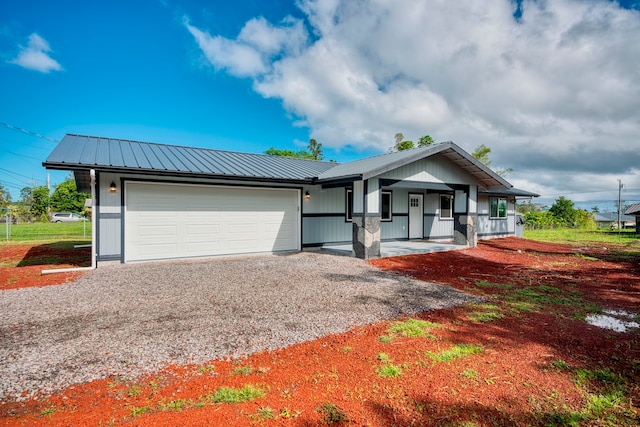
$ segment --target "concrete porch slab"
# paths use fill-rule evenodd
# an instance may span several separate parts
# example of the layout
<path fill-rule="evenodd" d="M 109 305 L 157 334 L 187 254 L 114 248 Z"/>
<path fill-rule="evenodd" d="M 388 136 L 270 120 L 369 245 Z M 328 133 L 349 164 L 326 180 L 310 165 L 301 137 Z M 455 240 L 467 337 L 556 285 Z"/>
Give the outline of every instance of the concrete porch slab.
<path fill-rule="evenodd" d="M 409 240 L 407 241 L 384 241 L 380 243 L 381 257 L 389 257 L 403 255 L 424 253 L 439 252 L 465 249 L 469 247 L 465 245 L 458 245 L 448 242 L 442 242 L 423 240 Z M 352 244 L 340 244 L 336 245 L 325 245 L 320 250 L 348 256 L 352 255 Z"/>

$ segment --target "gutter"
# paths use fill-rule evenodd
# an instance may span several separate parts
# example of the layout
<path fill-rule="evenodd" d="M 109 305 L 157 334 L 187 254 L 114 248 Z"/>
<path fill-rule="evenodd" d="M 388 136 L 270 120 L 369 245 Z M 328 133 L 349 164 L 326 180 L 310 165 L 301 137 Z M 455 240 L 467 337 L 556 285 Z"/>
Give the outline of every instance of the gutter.
<path fill-rule="evenodd" d="M 97 265 L 96 260 L 96 238 L 95 240 L 96 232 L 96 214 L 95 193 L 96 195 L 95 185 L 96 181 L 95 176 L 95 169 L 90 169 L 91 187 L 91 198 L 92 202 L 91 217 L 92 224 L 91 237 L 91 267 L 64 268 L 60 269 L 54 269 L 42 270 L 41 275 L 56 273 L 71 272 L 88 271 L 96 269 Z"/>

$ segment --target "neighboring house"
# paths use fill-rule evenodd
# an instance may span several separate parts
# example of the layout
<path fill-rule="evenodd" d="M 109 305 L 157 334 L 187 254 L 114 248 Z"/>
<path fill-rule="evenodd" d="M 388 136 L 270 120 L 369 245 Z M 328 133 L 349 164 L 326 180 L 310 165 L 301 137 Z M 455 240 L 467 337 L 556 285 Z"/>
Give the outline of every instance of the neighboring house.
<path fill-rule="evenodd" d="M 90 192 L 94 184 L 95 254 L 98 261 L 116 260 L 124 262 L 260 252 L 287 251 L 340 243 L 352 243 L 355 255 L 365 259 L 380 256 L 380 241 L 418 239 L 445 239 L 473 247 L 478 239 L 515 235 L 516 222 L 515 201 L 517 196 L 536 197 L 533 193 L 517 189 L 452 142 L 447 142 L 410 150 L 391 153 L 346 163 L 326 162 L 76 135 L 66 135 L 43 164 L 46 168 L 73 171 L 79 191 Z"/>
<path fill-rule="evenodd" d="M 618 213 L 594 213 L 594 217 L 596 224 L 598 228 L 618 228 Z M 634 216 L 625 214 L 620 216 L 620 228 L 634 228 L 636 224 L 636 219 Z"/>
<path fill-rule="evenodd" d="M 640 233 L 640 204 L 633 204 L 625 211 L 625 215 L 634 215 L 635 217 L 635 223 L 636 233 Z"/>

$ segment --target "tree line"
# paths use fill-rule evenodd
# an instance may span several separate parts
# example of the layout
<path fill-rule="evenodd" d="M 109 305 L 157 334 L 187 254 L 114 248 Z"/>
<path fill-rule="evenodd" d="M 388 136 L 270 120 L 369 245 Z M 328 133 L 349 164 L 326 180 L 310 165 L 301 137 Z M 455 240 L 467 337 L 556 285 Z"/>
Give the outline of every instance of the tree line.
<path fill-rule="evenodd" d="M 40 186 L 24 187 L 20 192 L 20 200 L 16 201 L 12 201 L 10 192 L 0 185 L 0 205 L 5 212 L 9 209 L 11 209 L 13 220 L 30 222 L 35 221 L 49 221 L 49 214 L 52 212 L 68 212 L 83 213 L 85 209 L 85 200 L 91 196 L 86 193 L 81 193 L 77 191 L 75 180 L 71 174 L 64 181 L 57 185 L 52 194 L 47 186 Z"/>

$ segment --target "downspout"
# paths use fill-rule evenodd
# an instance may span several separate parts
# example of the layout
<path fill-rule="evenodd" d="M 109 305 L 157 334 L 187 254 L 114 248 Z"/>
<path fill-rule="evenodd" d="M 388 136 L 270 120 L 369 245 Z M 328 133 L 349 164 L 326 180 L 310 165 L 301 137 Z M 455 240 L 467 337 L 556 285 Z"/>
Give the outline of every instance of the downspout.
<path fill-rule="evenodd" d="M 47 274 L 69 272 L 76 272 L 93 270 L 97 268 L 96 259 L 97 259 L 96 252 L 96 209 L 95 202 L 96 198 L 95 196 L 96 192 L 95 187 L 95 170 L 91 168 L 90 173 L 91 195 L 91 224 L 92 222 L 91 230 L 91 267 L 80 267 L 56 269 L 42 270 L 41 274 L 43 275 Z"/>

